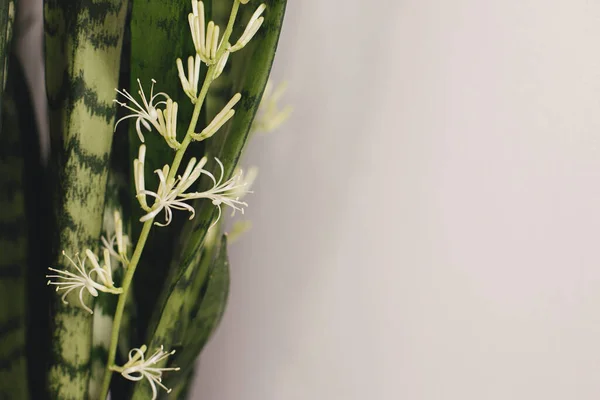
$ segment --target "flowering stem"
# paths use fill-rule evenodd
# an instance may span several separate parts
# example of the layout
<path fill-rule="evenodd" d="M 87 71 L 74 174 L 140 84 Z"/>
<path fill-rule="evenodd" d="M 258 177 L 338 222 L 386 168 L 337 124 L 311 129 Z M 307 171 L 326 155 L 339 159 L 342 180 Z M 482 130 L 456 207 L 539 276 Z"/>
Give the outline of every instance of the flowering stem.
<path fill-rule="evenodd" d="M 114 363 L 115 359 L 118 341 L 120 326 L 125 306 L 128 293 L 134 274 L 153 223 L 153 218 L 144 223 L 143 227 L 130 262 L 127 269 L 121 286 L 123 291 L 119 296 L 115 315 L 111 333 L 111 337 L 108 357 L 99 399 L 107 399 L 112 374 L 111 367 Z"/>
<path fill-rule="evenodd" d="M 122 283 L 122 292 L 119 296 L 111 333 L 111 338 L 107 362 L 103 380 L 99 399 L 103 400 L 107 398 L 112 375 L 112 371 L 119 371 L 123 369 L 114 365 L 118 341 L 121 322 L 129 289 L 137 266 L 150 231 L 153 225 L 154 217 L 144 222 L 142 230 Z M 215 78 L 216 65 L 211 65 L 208 69 L 200 92 L 196 100 L 192 116 L 185 136 L 180 146 L 175 155 L 169 171 L 167 182 L 172 183 L 175 179 L 176 174 L 187 148 L 191 142 L 198 120 L 204 102 L 209 89 Z M 220 59 L 228 49 L 229 45 L 228 41 L 232 33 L 234 24 L 236 19 L 240 4 L 240 0 L 234 0 L 228 23 L 225 31 L 223 34 L 221 44 L 216 55 L 216 61 Z"/>
<path fill-rule="evenodd" d="M 167 182 L 171 183 L 174 179 L 180 164 L 187 148 L 191 142 L 192 138 L 200 113 L 203 104 L 207 94 L 208 90 L 213 79 L 212 78 L 213 72 L 215 68 L 214 66 L 210 66 L 200 92 L 197 99 L 189 126 L 185 137 L 176 153 L 173 161 L 171 165 L 168 177 Z"/>
<path fill-rule="evenodd" d="M 211 65 L 208 69 L 200 92 L 197 98 L 190 123 L 188 129 L 179 149 L 177 151 L 170 169 L 167 182 L 171 183 L 175 178 L 178 169 L 189 144 L 191 143 L 193 134 L 204 102 L 210 86 L 214 79 L 215 69 L 215 65 Z M 233 31 L 233 27 L 237 16 L 240 4 L 240 0 L 234 0 L 228 23 L 225 32 L 223 33 L 221 45 L 218 50 L 215 60 L 219 60 L 227 49 L 229 39 Z"/>

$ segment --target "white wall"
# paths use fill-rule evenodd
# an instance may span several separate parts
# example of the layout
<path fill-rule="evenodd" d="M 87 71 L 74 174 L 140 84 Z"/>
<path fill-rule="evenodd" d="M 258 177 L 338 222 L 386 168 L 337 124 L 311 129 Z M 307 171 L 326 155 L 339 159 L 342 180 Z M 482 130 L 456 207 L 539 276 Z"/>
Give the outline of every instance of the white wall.
<path fill-rule="evenodd" d="M 254 140 L 247 161 L 262 168 L 248 214 L 254 223 L 254 230 L 232 248 L 233 283 L 230 305 L 223 324 L 203 356 L 197 388 L 201 400 L 272 400 L 597 399 L 600 392 L 600 182 L 600 2 L 588 0 L 439 0 L 357 1 L 290 0 L 275 76 L 290 81 L 289 101 L 297 108 L 292 121 L 278 134 Z"/>

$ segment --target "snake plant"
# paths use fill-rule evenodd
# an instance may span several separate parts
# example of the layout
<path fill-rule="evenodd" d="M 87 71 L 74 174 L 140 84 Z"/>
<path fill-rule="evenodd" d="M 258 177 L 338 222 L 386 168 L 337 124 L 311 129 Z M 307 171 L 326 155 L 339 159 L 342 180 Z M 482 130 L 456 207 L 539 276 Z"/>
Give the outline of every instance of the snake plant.
<path fill-rule="evenodd" d="M 0 0 L 0 217 L 0 398 L 32 399 L 130 399 L 186 398 L 196 361 L 223 316 L 229 292 L 230 268 L 227 254 L 230 237 L 224 221 L 226 212 L 242 213 L 247 206 L 254 170 L 243 171 L 239 160 L 253 131 L 274 129 L 290 112 L 275 105 L 282 92 L 265 90 L 278 43 L 286 5 L 286 0 L 44 0 L 44 26 L 45 88 L 29 87 L 12 52 L 12 23 L 17 9 L 13 1 Z M 39 161 L 39 133 L 30 97 L 46 93 L 51 147 L 48 164 Z"/>

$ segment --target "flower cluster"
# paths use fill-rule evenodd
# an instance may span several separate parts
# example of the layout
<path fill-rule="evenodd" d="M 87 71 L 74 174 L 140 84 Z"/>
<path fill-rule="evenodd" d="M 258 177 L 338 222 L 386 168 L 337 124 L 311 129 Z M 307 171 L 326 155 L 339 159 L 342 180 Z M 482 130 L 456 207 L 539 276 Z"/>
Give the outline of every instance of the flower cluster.
<path fill-rule="evenodd" d="M 208 66 L 217 64 L 215 78 L 221 73 L 227 61 L 229 54 L 240 50 L 246 46 L 254 36 L 260 28 L 264 20 L 262 15 L 266 8 L 265 4 L 260 5 L 247 23 L 245 30 L 234 45 L 223 41 L 224 37 L 219 41 L 220 27 L 210 20 L 206 25 L 205 18 L 204 5 L 202 1 L 196 0 L 192 0 L 192 12 L 188 16 L 188 21 L 194 45 L 196 52 L 202 61 Z M 242 5 L 248 3 L 241 1 Z"/>
<path fill-rule="evenodd" d="M 219 209 L 219 218 L 221 214 L 221 205 L 229 206 L 235 211 L 242 211 L 248 205 L 238 199 L 247 192 L 248 182 L 244 181 L 242 171 L 224 182 L 224 167 L 220 160 L 215 159 L 221 171 L 218 181 L 213 174 L 204 168 L 208 159 L 204 156 L 199 162 L 194 157 L 190 160 L 184 173 L 173 180 L 168 179 L 170 166 L 165 165 L 162 170 L 156 170 L 159 180 L 159 186 L 157 191 L 153 192 L 145 189 L 144 167 L 145 153 L 145 145 L 141 145 L 139 150 L 138 157 L 134 162 L 134 178 L 136 190 L 136 196 L 141 206 L 147 213 L 140 219 L 141 223 L 154 218 L 163 210 L 165 214 L 165 223 L 154 223 L 160 226 L 168 225 L 172 219 L 172 209 L 185 210 L 190 212 L 190 220 L 195 216 L 195 209 L 185 202 L 197 199 L 210 199 L 214 205 Z M 198 192 L 185 192 L 203 175 L 207 176 L 212 183 L 212 187 L 206 191 Z M 155 201 L 151 207 L 147 204 L 147 196 L 153 197 Z"/>
<path fill-rule="evenodd" d="M 195 217 L 195 210 L 192 203 L 197 200 L 207 199 L 218 209 L 218 215 L 211 227 L 219 221 L 224 206 L 243 213 L 248 204 L 241 200 L 248 192 L 257 172 L 251 169 L 247 175 L 239 168 L 231 176 L 219 158 L 213 158 L 219 170 L 219 176 L 206 168 L 209 159 L 205 156 L 198 160 L 192 156 L 182 174 L 179 169 L 190 142 L 207 140 L 217 133 L 235 114 L 235 107 L 241 99 L 241 93 L 236 93 L 206 127 L 197 133 L 195 129 L 211 83 L 222 74 L 231 54 L 244 48 L 256 34 L 264 22 L 265 4 L 259 5 L 247 23 L 243 32 L 234 44 L 229 42 L 240 5 L 246 5 L 250 0 L 234 0 L 229 22 L 223 31 L 214 21 L 206 22 L 204 3 L 198 0 L 191 0 L 192 12 L 187 16 L 195 51 L 194 55 L 187 57 L 187 67 L 179 57 L 176 62 L 181 88 L 195 108 L 185 135 L 181 132 L 178 140 L 178 104 L 165 92 L 154 92 L 155 79 L 151 83 L 149 96 L 145 95 L 142 85 L 138 78 L 138 99 L 124 89 L 116 91 L 125 101 L 114 101 L 131 112 L 116 122 L 115 127 L 122 121 L 133 119 L 140 143 L 138 155 L 133 164 L 135 195 L 144 214 L 139 221 L 149 224 L 144 227 L 147 236 L 141 235 L 130 260 L 128 253 L 129 240 L 123 233 L 123 223 L 118 212 L 114 214 L 114 233 L 102 238 L 105 262 L 101 268 L 93 252 L 87 250 L 86 255 L 95 267 L 87 274 L 83 261 L 78 258 L 79 266 L 69 258 L 78 273 L 50 269 L 58 274 L 47 277 L 57 279 L 48 283 L 57 286 L 57 290 L 66 290 L 62 301 L 70 291 L 80 288 L 79 298 L 84 307 L 91 312 L 83 302 L 83 294 L 85 290 L 96 297 L 99 291 L 122 293 L 123 289 L 114 287 L 110 262 L 111 256 L 127 269 L 123 281 L 123 288 L 128 289 L 150 228 L 149 222 L 162 226 L 170 224 L 173 218 L 173 210 L 188 211 L 190 220 Z M 110 386 L 110 371 L 119 372 L 124 378 L 134 381 L 148 380 L 155 400 L 158 396 L 157 387 L 170 392 L 162 383 L 162 374 L 166 371 L 178 371 L 180 368 L 163 368 L 158 366 L 175 352 L 164 352 L 162 345 L 153 355 L 146 359 L 147 346 L 131 349 L 127 363 L 121 367 L 114 365 L 119 328 L 118 322 L 113 327 L 106 375 L 103 385 L 103 394 L 107 394 Z M 144 134 L 156 130 L 168 146 L 176 152 L 172 163 L 154 171 L 158 178 L 158 186 L 155 191 L 146 187 L 145 163 L 146 153 Z M 126 296 L 125 292 L 119 299 L 116 315 L 123 312 Z M 199 87 L 203 63 L 207 69 L 204 74 L 204 83 Z M 165 221 L 153 222 L 163 212 Z M 96 281 L 90 277 L 92 271 L 96 273 Z M 206 184 L 208 189 L 200 191 Z"/>

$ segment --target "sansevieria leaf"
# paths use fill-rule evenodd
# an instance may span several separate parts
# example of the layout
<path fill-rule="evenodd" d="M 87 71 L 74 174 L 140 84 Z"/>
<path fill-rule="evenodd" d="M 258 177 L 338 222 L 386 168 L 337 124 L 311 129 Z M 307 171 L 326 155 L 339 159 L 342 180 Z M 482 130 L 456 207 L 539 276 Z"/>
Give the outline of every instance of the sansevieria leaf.
<path fill-rule="evenodd" d="M 112 140 L 115 111 L 114 90 L 118 82 L 122 40 L 128 1 L 116 0 L 44 0 L 46 82 L 48 98 L 51 141 L 51 166 L 53 170 L 53 202 L 55 229 L 58 233 L 53 244 L 53 266 L 66 266 L 65 259 L 59 254 L 63 250 L 72 256 L 78 252 L 83 254 L 86 248 L 97 251 L 103 217 L 107 170 Z M 54 296 L 51 358 L 47 377 L 50 396 L 55 399 L 87 399 L 91 367 L 92 330 L 93 316 L 79 305 L 76 291 L 67 298 L 69 305 L 62 304 L 59 296 Z M 89 305 L 93 305 L 92 299 L 83 298 Z"/>
<path fill-rule="evenodd" d="M 13 28 L 15 13 L 15 4 L 14 0 L 0 0 L 0 107 L 2 102 L 2 95 L 4 91 L 8 73 L 9 55 L 11 47 Z"/>
<path fill-rule="evenodd" d="M 181 88 L 176 66 L 177 57 L 185 59 L 194 52 L 186 16 L 191 12 L 191 2 L 187 0 L 136 0 L 133 4 L 131 14 L 131 38 L 130 91 L 136 96 L 139 89 L 139 81 L 148 95 L 153 80 L 155 79 L 154 92 L 165 91 L 179 105 L 178 126 L 186 127 L 192 112 L 192 105 Z M 157 293 L 161 292 L 181 227 L 180 218 L 170 225 L 159 229 L 153 229 L 146 245 L 136 273 L 134 290 L 138 309 L 139 330 L 144 334 L 157 298 Z M 145 174 L 148 187 L 153 188 L 159 184 L 153 171 L 171 163 L 175 153 L 156 132 L 147 132 L 145 139 L 147 152 Z M 131 195 L 133 238 L 138 237 L 141 226 L 139 219 L 143 215 L 135 196 Z M 129 140 L 130 163 L 137 155 L 140 142 L 134 123 L 130 123 Z M 209 0 L 206 7 L 210 8 Z"/>
<path fill-rule="evenodd" d="M 221 238 L 211 238 L 210 242 L 198 257 L 198 268 L 189 268 L 179 281 L 167 300 L 162 313 L 163 317 L 160 322 L 149 348 L 160 347 L 161 344 L 177 351 L 169 361 L 169 365 L 180 367 L 184 374 L 174 373 L 165 376 L 164 380 L 167 386 L 175 388 L 184 387 L 189 383 L 190 376 L 187 372 L 192 371 L 194 361 L 202 348 L 222 318 L 228 296 L 230 278 L 226 235 Z M 141 400 L 151 397 L 150 386 L 145 382 L 140 382 L 134 386 L 133 400 Z"/>
<path fill-rule="evenodd" d="M 22 75 L 12 76 L 3 97 L 2 108 L 2 130 L 0 134 L 0 399 L 27 399 L 29 395 L 27 373 L 26 348 L 27 267 L 28 261 L 28 244 L 25 192 L 25 160 L 22 128 L 20 124 L 15 94 L 16 90 L 23 87 L 14 87 L 19 83 L 24 84 Z M 16 66 L 13 61 L 12 66 Z"/>
<path fill-rule="evenodd" d="M 228 87 L 221 83 L 216 93 L 209 92 L 208 101 L 225 103 L 236 92 L 242 93 L 242 99 L 231 122 L 227 124 L 212 138 L 208 141 L 208 155 L 223 160 L 225 167 L 225 180 L 232 174 L 243 150 L 251 124 L 256 112 L 270 72 L 278 41 L 286 5 L 284 0 L 266 1 L 267 7 L 264 23 L 256 36 L 245 49 L 231 56 L 230 63 L 235 66 L 226 70 L 220 79 L 229 83 Z M 189 292 L 190 276 L 196 276 L 196 282 L 192 287 L 205 288 L 210 275 L 194 272 L 202 269 L 202 263 L 207 261 L 202 256 L 206 250 L 202 250 L 208 229 L 215 215 L 215 207 L 209 202 L 203 202 L 195 219 L 186 223 L 181 235 L 181 240 L 170 269 L 169 278 L 161 296 L 147 336 L 150 348 L 162 345 L 175 348 L 182 347 L 175 359 L 185 362 L 185 368 L 189 368 L 202 349 L 220 318 L 202 319 L 195 320 L 192 328 L 197 341 L 184 347 L 184 337 L 190 334 L 186 326 L 177 325 L 173 327 L 173 312 L 183 312 L 191 300 L 198 304 L 202 293 Z M 254 8 L 249 7 L 244 9 L 240 21 L 247 21 Z M 212 299 L 210 308 L 224 310 L 225 297 L 219 305 Z M 146 387 L 138 383 L 136 390 L 137 399 L 141 399 Z M 188 294 L 183 294 L 182 287 L 188 289 Z"/>
<path fill-rule="evenodd" d="M 219 79 L 230 82 L 229 87 L 219 86 L 218 90 L 210 91 L 207 98 L 208 104 L 217 103 L 217 107 L 210 108 L 218 109 L 236 93 L 242 93 L 242 98 L 236 107 L 236 112 L 232 120 L 208 141 L 206 154 L 211 158 L 216 156 L 223 162 L 225 169 L 224 179 L 230 178 L 235 169 L 244 147 L 270 73 L 278 42 L 286 6 L 286 0 L 266 0 L 267 9 L 264 14 L 265 20 L 259 31 L 246 48 L 232 55 L 230 62 L 231 68 L 227 69 Z M 192 263 L 216 214 L 215 207 L 208 202 L 196 204 L 201 209 L 193 220 L 186 222 L 181 235 L 185 240 L 181 242 L 180 248 L 172 265 L 177 272 L 175 276 L 182 274 Z M 247 21 L 253 9 L 245 7 L 239 21 Z M 209 169 L 217 169 L 216 163 L 209 163 Z"/>

